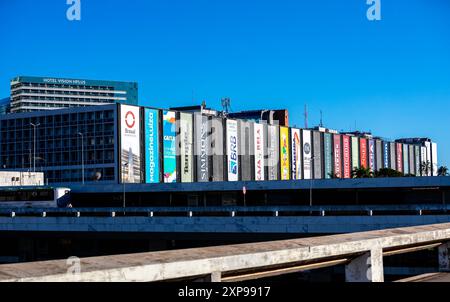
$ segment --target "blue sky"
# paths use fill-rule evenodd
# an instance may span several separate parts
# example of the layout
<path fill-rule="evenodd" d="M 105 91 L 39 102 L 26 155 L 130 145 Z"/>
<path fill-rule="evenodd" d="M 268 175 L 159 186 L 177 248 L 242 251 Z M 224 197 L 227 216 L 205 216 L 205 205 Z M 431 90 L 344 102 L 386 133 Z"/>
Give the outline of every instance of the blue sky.
<path fill-rule="evenodd" d="M 220 108 L 220 98 L 227 96 L 232 98 L 232 110 L 263 108 L 287 108 L 290 112 L 290 124 L 303 126 L 303 104 L 308 104 L 310 125 L 317 124 L 322 109 L 325 126 L 340 130 L 365 130 L 390 139 L 426 135 L 439 143 L 439 165 L 450 165 L 450 136 L 449 132 L 450 96 L 450 2 L 445 0 L 381 0 L 381 21 L 369 22 L 366 17 L 366 0 L 339 1 L 335 0 L 306 1 L 294 0 L 164 0 L 157 1 L 131 0 L 81 0 L 81 21 L 67 21 L 66 16 L 66 0 L 33 1 L 29 0 L 0 1 L 0 97 L 9 96 L 9 79 L 17 75 L 53 76 L 134 81 L 139 83 L 140 104 L 161 107 L 188 105 L 206 100 L 208 106 Z"/>

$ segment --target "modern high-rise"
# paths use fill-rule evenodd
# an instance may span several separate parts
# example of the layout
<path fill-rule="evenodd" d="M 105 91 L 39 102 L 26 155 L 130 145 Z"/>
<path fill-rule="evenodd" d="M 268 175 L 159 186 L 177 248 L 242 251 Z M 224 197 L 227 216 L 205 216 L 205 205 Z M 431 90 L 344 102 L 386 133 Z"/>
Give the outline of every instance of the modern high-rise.
<path fill-rule="evenodd" d="M 138 101 L 138 86 L 136 82 L 125 82 L 94 80 L 73 79 L 42 77 L 19 76 L 11 80 L 10 111 L 12 113 L 60 109 L 74 107 L 83 107 L 95 105 L 105 105 L 115 103 L 120 103 L 137 105 Z"/>

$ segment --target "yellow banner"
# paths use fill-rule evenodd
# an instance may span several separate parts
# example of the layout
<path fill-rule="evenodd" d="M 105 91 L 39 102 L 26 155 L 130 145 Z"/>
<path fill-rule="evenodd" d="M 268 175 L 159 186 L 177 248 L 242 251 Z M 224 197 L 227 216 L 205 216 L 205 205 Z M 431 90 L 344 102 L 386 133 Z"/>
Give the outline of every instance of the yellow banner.
<path fill-rule="evenodd" d="M 280 130 L 280 148 L 281 176 L 281 180 L 289 180 L 290 178 L 290 157 L 289 152 L 290 148 L 289 139 L 289 128 L 287 127 L 282 127 L 281 125 Z"/>

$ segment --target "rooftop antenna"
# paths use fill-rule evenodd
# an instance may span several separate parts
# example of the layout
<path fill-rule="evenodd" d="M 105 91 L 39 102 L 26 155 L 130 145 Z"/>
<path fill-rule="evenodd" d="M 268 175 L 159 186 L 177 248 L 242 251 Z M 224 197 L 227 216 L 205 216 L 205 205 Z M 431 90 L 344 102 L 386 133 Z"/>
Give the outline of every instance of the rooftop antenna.
<path fill-rule="evenodd" d="M 308 129 L 308 115 L 307 106 L 305 103 L 304 111 L 305 125 L 305 129 Z"/>
<path fill-rule="evenodd" d="M 225 117 L 231 110 L 231 99 L 228 97 L 224 97 L 226 98 L 222 98 L 221 102 L 222 106 L 222 113 Z"/>
<path fill-rule="evenodd" d="M 323 117 L 322 110 L 320 110 L 320 127 L 323 127 Z"/>
<path fill-rule="evenodd" d="M 206 102 L 207 101 L 203 100 L 201 106 L 201 114 L 203 114 L 203 112 L 206 107 Z"/>

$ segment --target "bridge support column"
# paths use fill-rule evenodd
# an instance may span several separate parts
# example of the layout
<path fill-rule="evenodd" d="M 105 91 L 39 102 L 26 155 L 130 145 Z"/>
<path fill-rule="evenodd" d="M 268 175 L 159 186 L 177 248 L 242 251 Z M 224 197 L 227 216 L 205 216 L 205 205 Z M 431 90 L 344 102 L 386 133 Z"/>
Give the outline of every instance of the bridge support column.
<path fill-rule="evenodd" d="M 207 282 L 221 282 L 221 278 L 222 276 L 221 272 L 214 272 L 209 275 L 205 277 L 204 281 Z"/>
<path fill-rule="evenodd" d="M 352 260 L 345 268 L 345 272 L 346 282 L 384 282 L 383 257 L 382 248 L 373 248 L 372 250 Z"/>
<path fill-rule="evenodd" d="M 450 262 L 449 253 L 450 243 L 446 243 L 441 245 L 438 247 L 438 249 L 439 271 L 446 271 L 446 272 L 450 271 Z"/>

